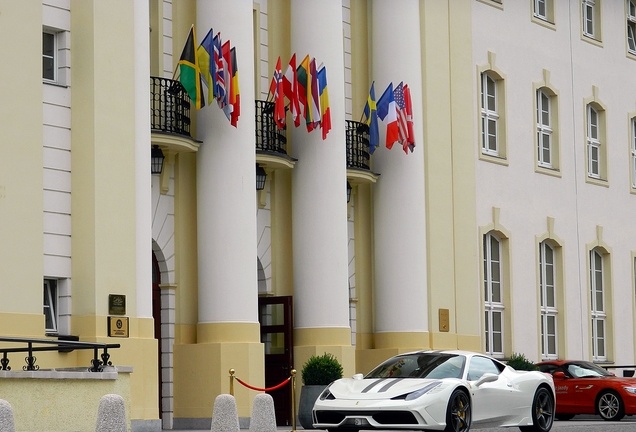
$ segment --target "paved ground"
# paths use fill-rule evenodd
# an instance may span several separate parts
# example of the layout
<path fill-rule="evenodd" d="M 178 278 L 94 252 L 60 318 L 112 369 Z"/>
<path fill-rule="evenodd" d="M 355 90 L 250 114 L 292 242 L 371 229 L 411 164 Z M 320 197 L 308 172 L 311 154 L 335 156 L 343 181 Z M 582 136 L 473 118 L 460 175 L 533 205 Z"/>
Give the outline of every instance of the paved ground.
<path fill-rule="evenodd" d="M 551 431 L 562 432 L 636 432 L 636 416 L 628 416 L 619 422 L 608 422 L 600 420 L 598 417 L 586 416 L 579 416 L 569 421 L 555 421 L 554 425 Z M 503 432 L 520 431 L 516 428 L 492 428 L 488 429 L 470 429 L 473 430 L 478 430 L 481 432 Z M 291 427 L 282 427 L 277 430 L 283 432 L 287 432 L 291 431 Z M 173 430 L 173 432 L 208 432 L 210 431 L 196 430 L 182 431 Z M 300 426 L 297 430 L 303 430 Z M 321 431 L 315 430 L 315 432 L 323 432 Z"/>

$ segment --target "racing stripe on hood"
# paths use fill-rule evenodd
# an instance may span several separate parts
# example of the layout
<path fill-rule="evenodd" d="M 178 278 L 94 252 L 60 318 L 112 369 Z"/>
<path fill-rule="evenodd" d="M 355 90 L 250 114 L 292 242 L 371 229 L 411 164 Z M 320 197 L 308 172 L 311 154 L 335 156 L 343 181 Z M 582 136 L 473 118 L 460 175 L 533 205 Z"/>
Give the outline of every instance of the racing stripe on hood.
<path fill-rule="evenodd" d="M 385 392 L 391 387 L 400 381 L 398 380 L 400 379 L 393 379 L 393 380 L 382 387 L 378 392 L 379 393 Z"/>
<path fill-rule="evenodd" d="M 383 381 L 383 379 L 377 379 L 377 380 L 373 382 L 361 391 L 361 393 L 365 393 L 369 392 L 372 388 Z"/>

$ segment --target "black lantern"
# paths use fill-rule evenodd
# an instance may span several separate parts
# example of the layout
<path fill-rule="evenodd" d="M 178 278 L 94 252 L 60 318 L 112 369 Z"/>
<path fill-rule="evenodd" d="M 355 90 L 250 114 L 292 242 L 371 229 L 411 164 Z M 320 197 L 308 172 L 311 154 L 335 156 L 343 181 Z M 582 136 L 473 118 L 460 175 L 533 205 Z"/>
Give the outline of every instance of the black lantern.
<path fill-rule="evenodd" d="M 266 174 L 265 169 L 260 166 L 256 163 L 256 190 L 260 191 L 264 189 L 265 188 Z"/>
<path fill-rule="evenodd" d="M 161 174 L 163 165 L 164 157 L 162 150 L 157 146 L 159 145 L 154 145 L 151 151 L 151 174 Z"/>
<path fill-rule="evenodd" d="M 349 203 L 350 202 L 352 187 L 348 181 L 347 182 L 347 203 Z"/>

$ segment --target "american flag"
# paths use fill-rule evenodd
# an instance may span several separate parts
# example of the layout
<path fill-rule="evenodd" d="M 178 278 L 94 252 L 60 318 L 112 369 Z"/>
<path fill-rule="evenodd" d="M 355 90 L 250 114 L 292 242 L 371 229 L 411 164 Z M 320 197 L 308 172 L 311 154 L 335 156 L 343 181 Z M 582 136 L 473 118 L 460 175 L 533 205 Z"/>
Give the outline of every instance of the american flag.
<path fill-rule="evenodd" d="M 394 99 L 395 97 L 398 125 L 398 142 L 404 146 L 408 139 L 408 131 L 406 109 L 404 98 L 403 87 L 403 81 L 394 88 Z"/>

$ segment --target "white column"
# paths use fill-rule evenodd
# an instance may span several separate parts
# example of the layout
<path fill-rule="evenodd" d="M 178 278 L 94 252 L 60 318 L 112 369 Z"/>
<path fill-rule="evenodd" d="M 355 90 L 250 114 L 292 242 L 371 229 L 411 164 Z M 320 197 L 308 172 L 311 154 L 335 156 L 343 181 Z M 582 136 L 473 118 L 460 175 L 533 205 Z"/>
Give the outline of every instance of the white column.
<path fill-rule="evenodd" d="M 134 74 L 135 90 L 135 164 L 136 214 L 136 314 L 138 318 L 152 318 L 152 233 L 151 204 L 151 179 L 150 168 L 151 146 L 150 119 L 150 99 L 148 93 L 150 86 L 149 2 L 134 1 L 134 42 L 135 66 Z"/>
<path fill-rule="evenodd" d="M 381 175 L 374 189 L 374 211 L 375 299 L 376 311 L 375 332 L 425 332 L 428 328 L 426 253 L 426 230 L 424 156 L 423 146 L 421 66 L 419 0 L 403 0 L 397 3 L 380 0 L 373 0 L 372 36 L 372 78 L 375 82 L 375 95 L 378 100 L 390 82 L 396 86 L 402 81 L 410 86 L 412 98 L 416 147 L 414 153 L 406 155 L 398 143 L 389 151 L 385 146 L 384 136 L 385 127 L 380 123 L 381 145 L 373 154 L 373 169 Z M 387 17 L 398 17 L 399 31 L 388 33 L 380 30 L 386 27 Z"/>
<path fill-rule="evenodd" d="M 257 323 L 257 271 L 255 161 L 255 122 L 253 73 L 254 69 L 254 56 L 252 18 L 253 4 L 252 0 L 197 0 L 197 46 L 212 26 L 215 33 L 220 32 L 224 42 L 229 40 L 236 51 L 240 81 L 241 113 L 237 128 L 233 127 L 215 101 L 197 112 L 197 138 L 203 141 L 197 153 L 197 204 L 199 291 L 199 323 L 244 322 Z"/>
<path fill-rule="evenodd" d="M 342 3 L 338 0 L 314 0 L 310 1 L 291 1 L 291 29 L 292 53 L 296 53 L 298 65 L 307 54 L 316 58 L 316 66 L 323 62 L 326 67 L 331 114 L 332 129 L 323 142 L 320 129 L 308 134 L 303 120 L 300 127 L 288 126 L 293 138 L 293 156 L 298 159 L 292 174 L 292 197 L 295 328 L 335 327 L 349 327 L 348 314 L 348 283 L 346 167 L 344 72 L 342 18 Z"/>

